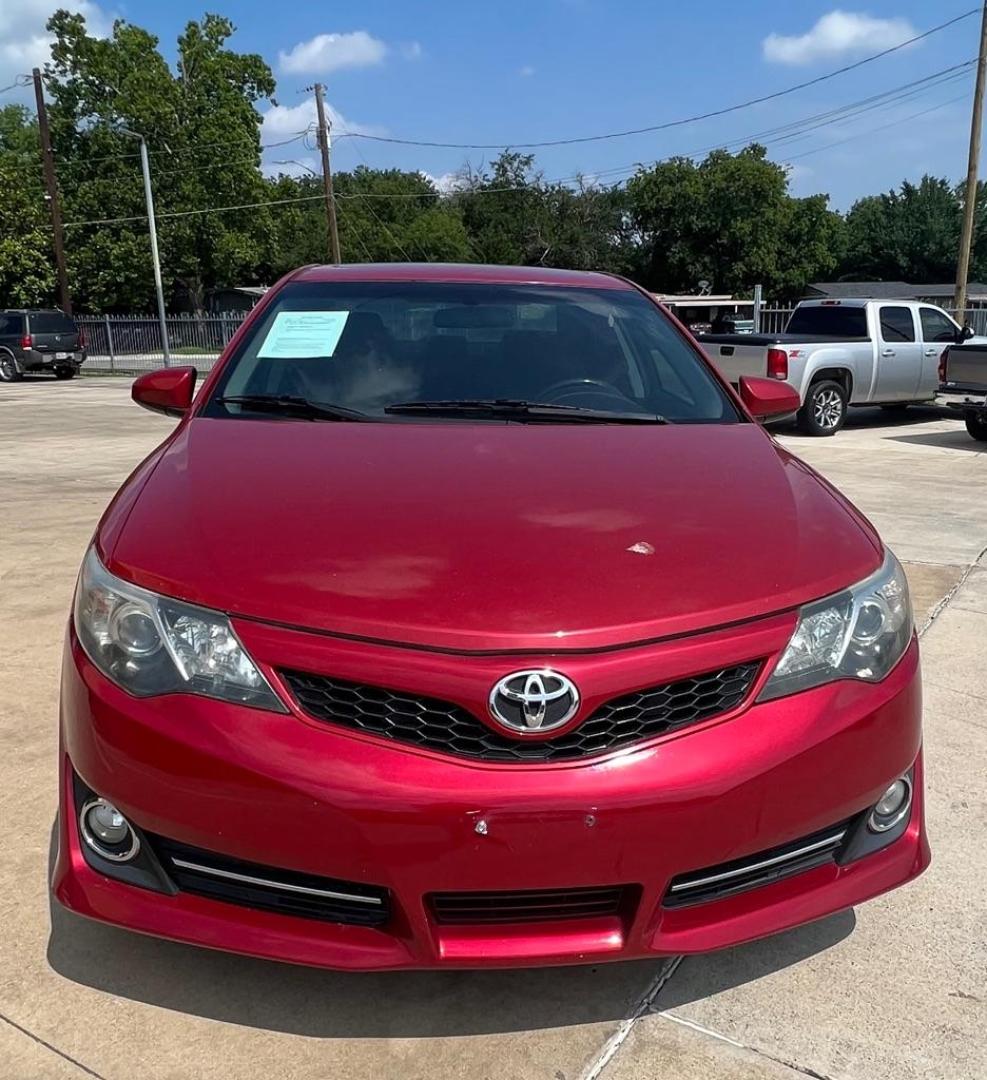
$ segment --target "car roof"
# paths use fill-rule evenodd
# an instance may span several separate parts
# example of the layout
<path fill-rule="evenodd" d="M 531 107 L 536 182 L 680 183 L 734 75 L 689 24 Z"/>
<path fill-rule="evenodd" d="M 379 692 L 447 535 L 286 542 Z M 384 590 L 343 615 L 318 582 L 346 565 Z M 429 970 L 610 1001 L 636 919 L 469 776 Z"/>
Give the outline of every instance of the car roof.
<path fill-rule="evenodd" d="M 522 266 L 502 266 L 482 264 L 428 263 L 365 263 L 357 264 L 307 266 L 297 271 L 290 280 L 301 282 L 331 282 L 335 281 L 358 282 L 423 282 L 525 284 L 619 290 L 630 290 L 634 287 L 623 279 L 605 273 Z"/>

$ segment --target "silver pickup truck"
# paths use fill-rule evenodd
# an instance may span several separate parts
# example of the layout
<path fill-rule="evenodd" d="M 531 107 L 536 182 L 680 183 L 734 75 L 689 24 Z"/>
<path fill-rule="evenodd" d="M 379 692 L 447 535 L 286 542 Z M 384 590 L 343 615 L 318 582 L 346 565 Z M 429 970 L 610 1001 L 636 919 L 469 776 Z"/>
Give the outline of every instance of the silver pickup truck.
<path fill-rule="evenodd" d="M 795 308 L 784 333 L 772 335 L 697 335 L 702 347 L 731 383 L 736 384 L 742 375 L 766 376 L 789 382 L 799 393 L 802 404 L 797 416 L 800 428 L 811 435 L 832 436 L 843 426 L 849 406 L 876 405 L 897 409 L 918 402 L 931 402 L 939 386 L 938 365 L 946 347 L 971 338 L 970 328 L 961 327 L 940 308 L 915 301 L 844 300 L 805 300 Z"/>

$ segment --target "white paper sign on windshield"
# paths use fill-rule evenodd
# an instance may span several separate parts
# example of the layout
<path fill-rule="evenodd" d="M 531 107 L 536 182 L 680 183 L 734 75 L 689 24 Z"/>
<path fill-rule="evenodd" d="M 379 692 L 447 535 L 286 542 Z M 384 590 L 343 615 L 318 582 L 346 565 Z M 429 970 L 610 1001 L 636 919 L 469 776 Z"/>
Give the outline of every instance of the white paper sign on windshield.
<path fill-rule="evenodd" d="M 277 314 L 258 353 L 259 358 L 287 359 L 332 358 L 346 324 L 349 311 L 303 311 L 281 312 Z"/>

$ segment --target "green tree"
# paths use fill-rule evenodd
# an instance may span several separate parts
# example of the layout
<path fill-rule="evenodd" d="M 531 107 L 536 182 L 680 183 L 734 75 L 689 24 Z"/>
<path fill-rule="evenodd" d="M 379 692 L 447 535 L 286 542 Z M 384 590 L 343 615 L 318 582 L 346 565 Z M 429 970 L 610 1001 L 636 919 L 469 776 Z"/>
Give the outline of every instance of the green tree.
<path fill-rule="evenodd" d="M 687 158 L 674 158 L 638 172 L 628 183 L 627 202 L 638 244 L 637 271 L 643 283 L 659 291 L 695 291 L 700 280 L 709 281 L 715 291 L 742 292 L 761 282 L 771 292 L 799 293 L 808 281 L 835 268 L 842 242 L 839 216 L 829 210 L 825 194 L 794 200 L 788 193 L 787 169 L 768 160 L 764 147 L 754 144 L 734 155 L 719 149 L 698 164 Z"/>
<path fill-rule="evenodd" d="M 236 53 L 226 46 L 235 29 L 229 20 L 212 14 L 187 25 L 177 42 L 177 64 L 174 73 L 160 52 L 156 36 L 119 19 L 106 40 L 89 36 L 83 16 L 59 10 L 47 24 L 55 38 L 45 76 L 55 153 L 66 165 L 63 174 L 66 221 L 74 223 L 130 216 L 138 220 L 110 225 L 70 225 L 68 251 L 74 290 L 81 304 L 99 308 L 148 307 L 152 297 L 147 230 L 136 140 L 119 132 L 122 126 L 144 135 L 150 150 L 163 272 L 169 294 L 184 293 L 196 308 L 202 305 L 208 287 L 236 282 L 259 262 L 271 241 L 272 223 L 267 211 L 254 209 L 222 213 L 196 214 L 205 208 L 263 201 L 268 187 L 260 172 L 260 117 L 254 103 L 274 95 L 275 83 L 267 64 L 257 55 Z"/>
<path fill-rule="evenodd" d="M 628 269 L 629 228 L 623 192 L 594 185 L 578 177 L 575 185 L 546 182 L 541 172 L 535 168 L 533 156 L 507 150 L 492 162 L 490 172 L 463 170 L 460 189 L 452 197 L 460 209 L 476 258 L 492 263 L 552 266 L 575 269 L 624 270 Z"/>
<path fill-rule="evenodd" d="M 458 209 L 446 198 L 441 198 L 432 181 L 419 172 L 360 167 L 352 172 L 338 171 L 333 174 L 341 252 L 345 262 L 388 261 L 472 261 L 475 257 Z M 270 262 L 271 276 L 276 276 L 296 266 L 328 260 L 327 230 L 321 179 L 311 174 L 297 178 L 282 175 L 269 183 L 270 198 L 300 200 L 274 209 L 272 215 L 276 237 Z"/>
<path fill-rule="evenodd" d="M 849 211 L 846 221 L 846 252 L 843 264 L 844 276 L 867 280 L 903 280 L 916 283 L 943 283 L 955 278 L 960 227 L 961 205 L 957 192 L 947 180 L 925 175 L 917 185 L 906 181 L 896 190 L 858 200 Z"/>
<path fill-rule="evenodd" d="M 55 287 L 54 262 L 47 206 L 44 197 L 38 153 L 38 131 L 36 122 L 26 109 L 15 104 L 0 109 L 0 306 L 36 306 L 53 302 Z"/>

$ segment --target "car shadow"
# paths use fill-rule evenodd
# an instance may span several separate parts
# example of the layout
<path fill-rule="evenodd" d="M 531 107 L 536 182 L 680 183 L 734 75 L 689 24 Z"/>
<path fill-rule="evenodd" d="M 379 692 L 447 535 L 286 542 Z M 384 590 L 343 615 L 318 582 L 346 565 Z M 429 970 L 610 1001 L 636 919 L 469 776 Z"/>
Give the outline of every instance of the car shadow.
<path fill-rule="evenodd" d="M 931 432 L 907 435 L 890 435 L 886 437 L 891 441 L 978 453 L 987 453 L 987 442 L 981 442 L 974 439 L 968 434 L 964 425 L 959 421 L 955 430 Z"/>
<path fill-rule="evenodd" d="M 931 405 L 915 405 L 900 409 L 886 409 L 868 406 L 850 408 L 842 431 L 865 430 L 875 428 L 907 428 L 916 424 L 945 419 L 955 419 L 955 415 L 948 410 Z M 779 423 L 768 424 L 771 433 L 813 442 L 819 437 L 801 432 L 793 421 L 786 420 Z M 839 432 L 834 438 L 839 439 Z"/>
<path fill-rule="evenodd" d="M 356 974 L 301 967 L 203 949 L 143 936 L 79 917 L 50 899 L 49 965 L 62 977 L 111 995 L 200 1017 L 267 1030 L 318 1038 L 423 1038 L 503 1033 L 617 1020 L 626 1017 L 670 960 L 633 961 L 593 966 L 507 970 L 406 972 Z M 849 911 L 792 932 L 724 953 L 688 959 L 665 987 L 658 1005 L 663 1009 L 759 978 L 830 948 L 852 932 L 855 917 Z M 49 878 L 57 841 L 57 829 L 53 827 L 49 860 Z"/>

